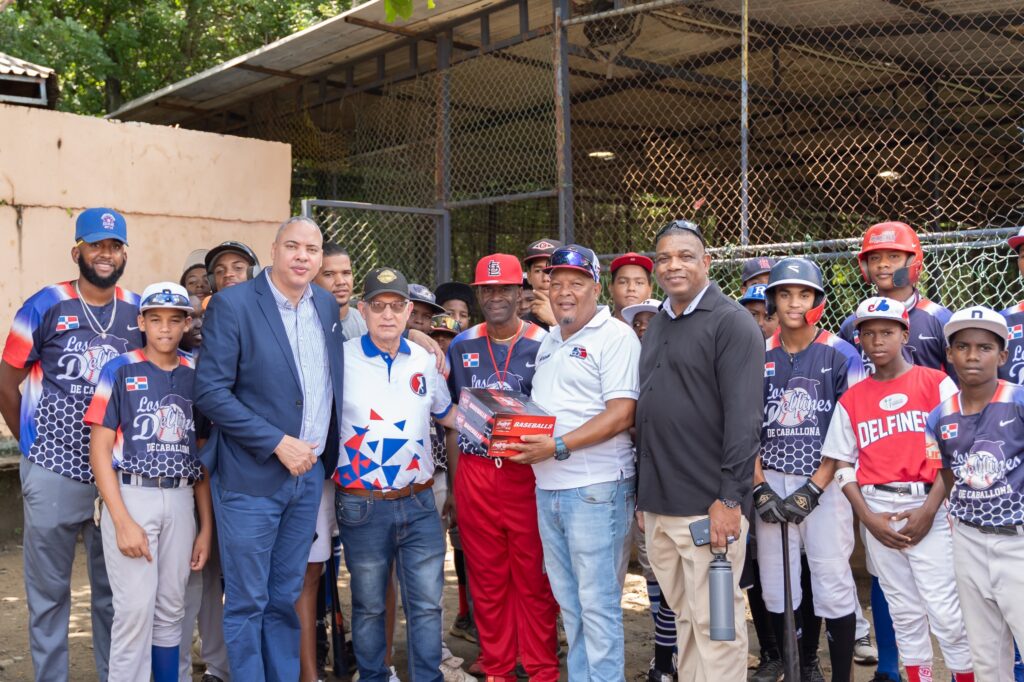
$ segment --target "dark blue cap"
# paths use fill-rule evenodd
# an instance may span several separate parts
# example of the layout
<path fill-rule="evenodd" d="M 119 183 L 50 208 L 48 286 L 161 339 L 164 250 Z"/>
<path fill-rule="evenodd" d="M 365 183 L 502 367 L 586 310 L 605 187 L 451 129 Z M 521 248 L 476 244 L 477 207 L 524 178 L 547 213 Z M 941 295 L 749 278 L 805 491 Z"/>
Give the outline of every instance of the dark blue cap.
<path fill-rule="evenodd" d="M 80 214 L 76 221 L 75 242 L 94 243 L 108 239 L 114 239 L 127 245 L 127 230 L 126 221 L 123 215 L 113 209 L 101 207 L 87 209 Z"/>

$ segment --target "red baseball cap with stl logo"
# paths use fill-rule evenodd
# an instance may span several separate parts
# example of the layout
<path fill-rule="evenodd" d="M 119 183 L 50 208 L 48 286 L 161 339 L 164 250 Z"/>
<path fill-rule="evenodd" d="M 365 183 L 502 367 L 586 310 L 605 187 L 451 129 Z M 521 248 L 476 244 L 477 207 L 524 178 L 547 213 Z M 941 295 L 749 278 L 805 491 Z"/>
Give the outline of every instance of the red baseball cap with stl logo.
<path fill-rule="evenodd" d="M 474 286 L 511 285 L 521 286 L 523 279 L 522 267 L 517 257 L 509 254 L 496 253 L 484 257 L 479 260 L 476 267 Z"/>

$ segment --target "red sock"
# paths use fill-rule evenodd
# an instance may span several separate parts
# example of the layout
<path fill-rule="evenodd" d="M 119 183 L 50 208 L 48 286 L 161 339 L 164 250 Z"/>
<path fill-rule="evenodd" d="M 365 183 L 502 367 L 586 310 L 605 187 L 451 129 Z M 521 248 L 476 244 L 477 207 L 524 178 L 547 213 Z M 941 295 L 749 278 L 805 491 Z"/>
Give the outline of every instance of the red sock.
<path fill-rule="evenodd" d="M 458 617 L 461 618 L 465 617 L 469 615 L 469 606 L 466 586 L 462 584 L 458 585 L 459 609 Z"/>
<path fill-rule="evenodd" d="M 925 666 L 906 666 L 908 682 L 932 682 L 932 669 L 930 665 Z"/>
<path fill-rule="evenodd" d="M 975 677 L 973 671 L 969 671 L 965 672 L 958 672 L 954 673 L 954 682 L 975 682 Z"/>

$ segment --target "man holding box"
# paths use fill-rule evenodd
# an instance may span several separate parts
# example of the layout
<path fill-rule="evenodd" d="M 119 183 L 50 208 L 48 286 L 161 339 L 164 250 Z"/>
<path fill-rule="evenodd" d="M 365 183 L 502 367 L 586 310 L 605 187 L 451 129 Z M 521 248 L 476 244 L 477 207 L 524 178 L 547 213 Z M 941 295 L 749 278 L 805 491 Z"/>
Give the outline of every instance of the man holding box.
<path fill-rule="evenodd" d="M 607 306 L 598 306 L 600 265 L 592 249 L 570 244 L 553 252 L 549 265 L 551 301 L 558 325 L 544 338 L 537 356 L 533 399 L 556 418 L 554 435 L 525 435 L 523 445 L 509 445 L 521 452 L 511 460 L 532 465 L 537 479 L 538 516 L 546 569 L 560 607 L 569 645 L 567 662 L 569 679 L 623 680 L 625 659 L 621 599 L 635 500 L 635 466 L 629 430 L 633 423 L 639 384 L 640 342 L 627 324 L 613 318 Z"/>
<path fill-rule="evenodd" d="M 449 448 L 449 466 L 454 484 L 454 495 L 481 650 L 479 665 L 490 680 L 514 680 L 517 653 L 532 681 L 551 682 L 558 679 L 556 620 L 558 609 L 543 569 L 542 548 L 538 529 L 534 474 L 531 467 L 488 455 L 484 448 L 473 445 L 460 433 L 457 448 Z M 546 333 L 539 326 L 520 320 L 517 313 L 522 290 L 522 269 L 515 256 L 495 253 L 478 261 L 474 284 L 485 322 L 458 334 L 448 348 L 449 386 L 453 398 L 464 388 L 491 388 L 530 394 L 538 349 Z"/>

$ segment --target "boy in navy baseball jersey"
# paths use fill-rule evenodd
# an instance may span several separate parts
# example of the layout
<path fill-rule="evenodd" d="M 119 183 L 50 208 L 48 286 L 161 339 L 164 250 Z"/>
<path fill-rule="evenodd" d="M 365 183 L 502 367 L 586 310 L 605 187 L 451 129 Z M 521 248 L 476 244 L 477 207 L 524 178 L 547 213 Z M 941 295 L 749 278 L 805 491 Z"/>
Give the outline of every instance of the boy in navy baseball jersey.
<path fill-rule="evenodd" d="M 198 458 L 192 401 L 194 368 L 191 358 L 177 348 L 191 320 L 192 307 L 186 290 L 177 283 L 163 282 L 149 286 L 142 295 L 138 325 L 148 340 L 144 348 L 121 355 L 107 363 L 101 374 L 99 384 L 83 420 L 92 426 L 90 459 L 104 504 L 101 520 L 104 555 L 114 603 L 109 682 L 135 682 L 152 678 L 157 682 L 174 682 L 177 678 L 188 572 L 201 570 L 211 550 L 212 504 L 208 485 Z M 196 510 L 201 528 L 196 529 Z"/>
<path fill-rule="evenodd" d="M 1006 320 L 1008 328 L 1007 361 L 999 369 L 999 378 L 1013 383 L 1024 384 L 1024 302 L 1020 302 L 1000 312 Z M 1024 255 L 1021 248 L 1024 244 L 1024 227 L 1017 234 L 1009 238 L 1007 243 L 1014 252 L 1017 262 L 1018 271 L 1024 276 Z"/>
<path fill-rule="evenodd" d="M 753 494 L 757 510 L 758 563 L 764 599 L 774 624 L 778 641 L 783 641 L 784 590 L 781 523 L 796 523 L 798 531 L 788 536 L 794 612 L 800 608 L 800 546 L 804 545 L 811 572 L 815 613 L 825 619 L 834 680 L 846 682 L 851 679 L 856 617 L 856 590 L 849 561 L 854 545 L 851 506 L 836 487 L 827 488 L 836 464 L 821 457 L 821 447 L 839 397 L 864 376 L 863 364 L 856 349 L 834 335 L 815 326 L 824 312 L 825 296 L 821 271 L 813 262 L 800 258 L 785 258 L 772 268 L 765 294 L 768 314 L 777 313 L 780 329 L 766 344 L 762 448 L 755 469 Z M 800 647 L 802 680 L 822 679 L 818 662 Z"/>
<path fill-rule="evenodd" d="M 960 392 L 941 403 L 928 417 L 926 432 L 928 458 L 941 462 L 943 479 L 949 492 L 950 514 L 953 520 L 953 559 L 962 610 L 976 675 L 979 680 L 1005 682 L 1013 681 L 1014 639 L 1024 641 L 1024 496 L 1024 387 L 998 379 L 998 368 L 1006 362 L 1007 324 L 1001 315 L 980 305 L 955 312 L 943 329 L 949 346 L 948 356 L 960 379 Z"/>
<path fill-rule="evenodd" d="M 945 354 L 946 345 L 942 330 L 950 315 L 948 309 L 923 297 L 916 287 L 923 268 L 923 250 L 915 232 L 909 225 L 899 222 L 884 222 L 872 226 L 865 232 L 858 260 L 863 278 L 875 287 L 878 296 L 894 299 L 904 303 L 910 315 L 910 335 L 903 351 L 908 360 L 914 364 L 943 370 L 952 376 L 952 371 Z M 858 349 L 869 372 L 873 369 L 870 361 L 861 348 L 855 324 L 855 314 L 851 313 L 841 326 L 839 336 Z"/>

